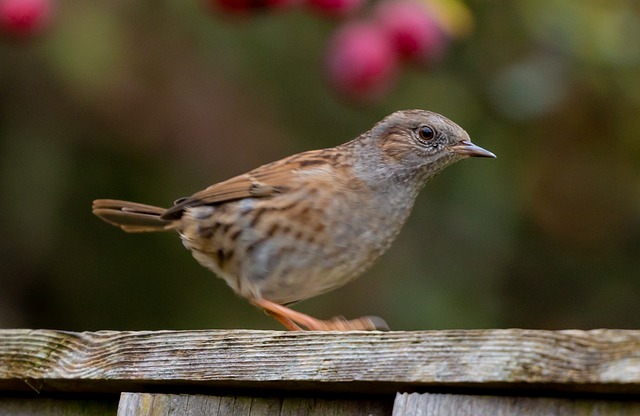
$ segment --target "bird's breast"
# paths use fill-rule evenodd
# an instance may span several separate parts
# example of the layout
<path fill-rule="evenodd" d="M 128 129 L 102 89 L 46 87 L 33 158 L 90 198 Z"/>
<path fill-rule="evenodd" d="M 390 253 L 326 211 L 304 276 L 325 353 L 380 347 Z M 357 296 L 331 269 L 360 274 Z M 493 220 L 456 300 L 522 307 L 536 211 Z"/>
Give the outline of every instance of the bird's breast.
<path fill-rule="evenodd" d="M 247 198 L 219 205 L 188 208 L 183 217 L 180 232 L 184 244 L 199 262 L 225 279 L 234 290 L 244 297 L 262 297 L 281 303 L 297 301 L 323 293 L 343 285 L 359 275 L 386 251 L 407 217 L 410 208 L 405 201 L 394 198 L 372 198 L 363 187 L 350 184 L 350 186 L 302 186 L 271 198 Z"/>

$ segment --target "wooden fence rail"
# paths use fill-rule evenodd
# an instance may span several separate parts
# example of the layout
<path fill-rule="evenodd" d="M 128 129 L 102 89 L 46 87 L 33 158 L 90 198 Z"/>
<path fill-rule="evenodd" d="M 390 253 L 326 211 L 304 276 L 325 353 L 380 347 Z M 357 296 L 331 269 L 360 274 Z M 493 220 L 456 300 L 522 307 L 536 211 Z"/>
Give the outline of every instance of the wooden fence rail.
<path fill-rule="evenodd" d="M 116 331 L 76 332 L 45 330 L 0 330 L 0 415 L 47 414 L 190 415 L 447 415 L 519 414 L 522 409 L 538 414 L 640 415 L 640 331 L 619 330 L 567 331 L 510 330 L 464 330 L 403 332 L 297 332 L 234 330 L 120 332 Z"/>

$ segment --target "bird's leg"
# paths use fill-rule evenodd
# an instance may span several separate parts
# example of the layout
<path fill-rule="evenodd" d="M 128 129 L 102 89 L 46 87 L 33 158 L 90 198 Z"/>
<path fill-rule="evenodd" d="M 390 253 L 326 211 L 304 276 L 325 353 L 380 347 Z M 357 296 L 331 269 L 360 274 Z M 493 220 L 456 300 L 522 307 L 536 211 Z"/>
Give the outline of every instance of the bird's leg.
<path fill-rule="evenodd" d="M 294 331 L 302 331 L 303 329 L 293 321 L 290 319 L 284 316 L 277 314 L 266 309 L 264 309 L 267 314 L 271 316 L 275 319 L 279 321 L 287 330 Z"/>
<path fill-rule="evenodd" d="M 300 331 L 302 326 L 308 330 L 321 331 L 338 331 L 361 330 L 388 330 L 389 328 L 385 321 L 380 318 L 368 316 L 351 320 L 347 320 L 342 317 L 335 317 L 329 320 L 320 320 L 265 299 L 254 299 L 250 301 L 255 305 L 261 308 L 276 319 L 288 329 L 295 331 Z"/>

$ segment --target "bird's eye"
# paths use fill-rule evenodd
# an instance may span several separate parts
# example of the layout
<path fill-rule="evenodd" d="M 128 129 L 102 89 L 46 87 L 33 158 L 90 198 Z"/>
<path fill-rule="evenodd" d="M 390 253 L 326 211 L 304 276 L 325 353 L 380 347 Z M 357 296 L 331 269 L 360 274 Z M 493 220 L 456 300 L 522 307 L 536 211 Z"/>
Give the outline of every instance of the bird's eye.
<path fill-rule="evenodd" d="M 427 141 L 433 139 L 435 136 L 435 132 L 431 127 L 427 126 L 422 126 L 418 129 L 418 133 L 421 140 L 423 140 Z"/>

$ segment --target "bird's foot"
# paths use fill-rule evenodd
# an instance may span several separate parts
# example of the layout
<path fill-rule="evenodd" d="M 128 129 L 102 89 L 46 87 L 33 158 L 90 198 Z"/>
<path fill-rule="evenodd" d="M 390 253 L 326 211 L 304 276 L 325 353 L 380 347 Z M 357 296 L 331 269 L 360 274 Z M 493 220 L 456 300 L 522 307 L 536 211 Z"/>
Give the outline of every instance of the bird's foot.
<path fill-rule="evenodd" d="M 320 320 L 271 301 L 263 299 L 255 299 L 250 301 L 262 309 L 277 320 L 289 330 L 294 331 L 310 330 L 311 331 L 340 331 L 363 330 L 368 331 L 377 330 L 388 331 L 390 326 L 381 318 L 374 316 L 369 316 L 348 320 L 343 317 L 335 317 L 329 320 Z"/>

